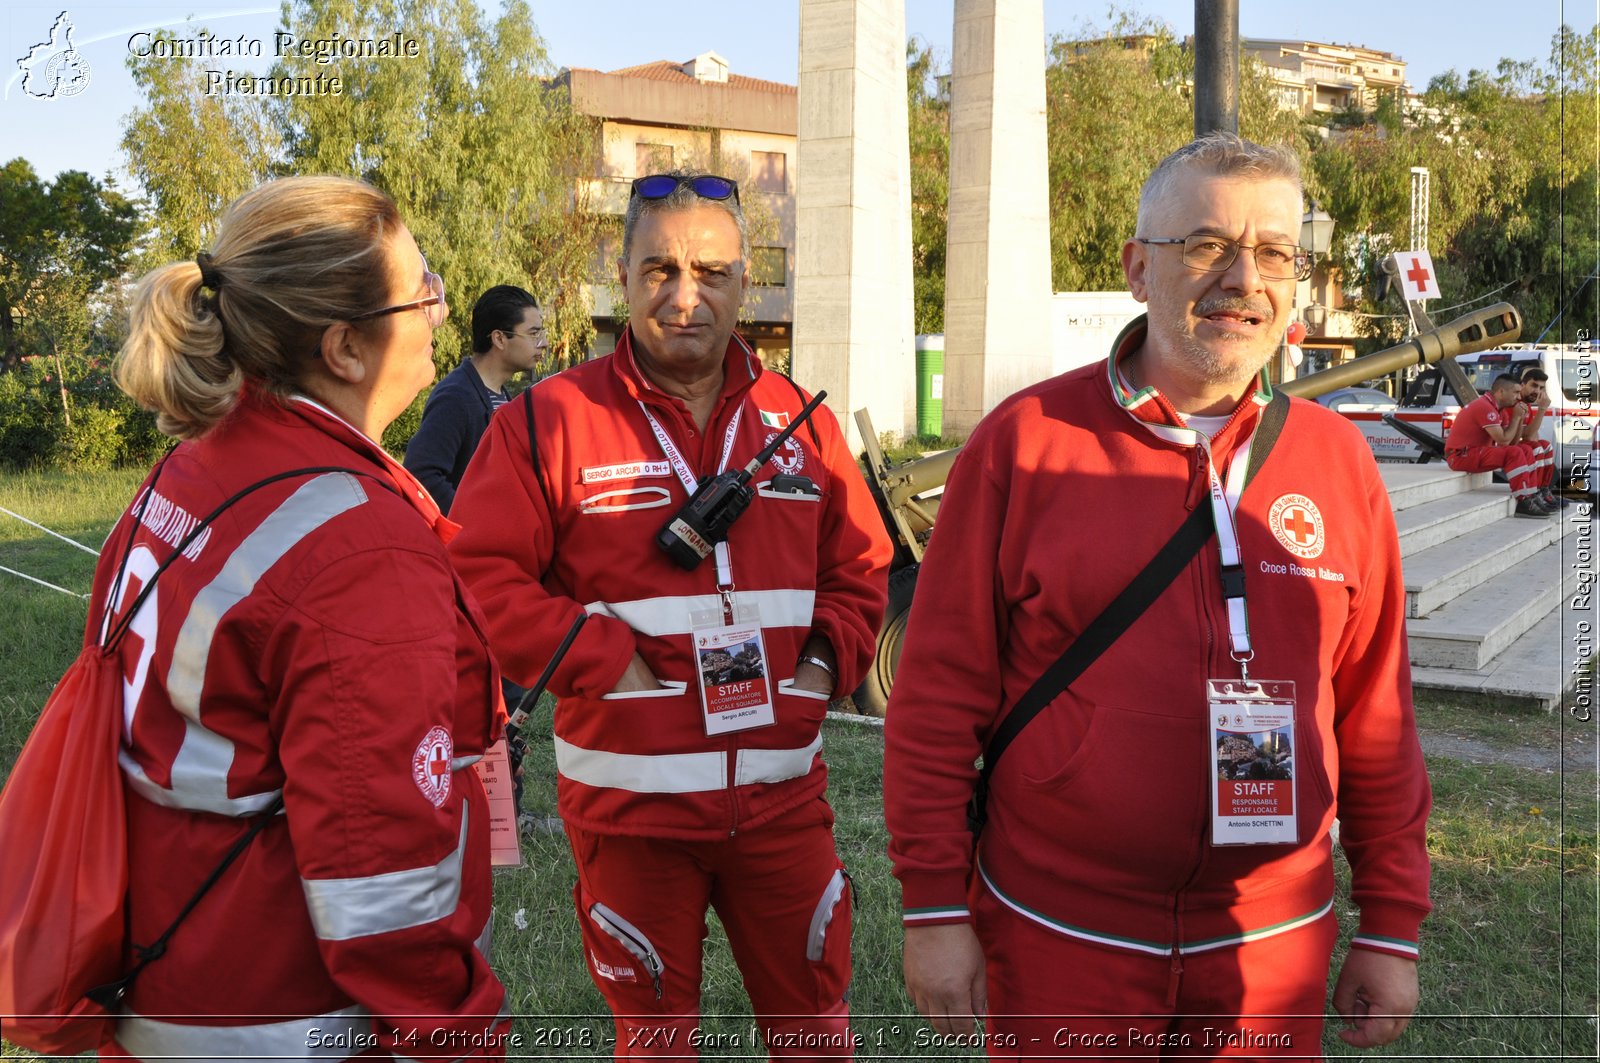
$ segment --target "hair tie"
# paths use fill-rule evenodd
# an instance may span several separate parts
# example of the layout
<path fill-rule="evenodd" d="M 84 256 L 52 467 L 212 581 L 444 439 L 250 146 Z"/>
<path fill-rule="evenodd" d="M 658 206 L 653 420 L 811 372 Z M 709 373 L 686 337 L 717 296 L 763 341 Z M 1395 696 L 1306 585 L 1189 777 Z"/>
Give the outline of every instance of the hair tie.
<path fill-rule="evenodd" d="M 220 288 L 222 281 L 222 276 L 213 264 L 212 256 L 208 253 L 202 252 L 196 255 L 195 261 L 199 268 L 202 285 L 215 291 Z"/>

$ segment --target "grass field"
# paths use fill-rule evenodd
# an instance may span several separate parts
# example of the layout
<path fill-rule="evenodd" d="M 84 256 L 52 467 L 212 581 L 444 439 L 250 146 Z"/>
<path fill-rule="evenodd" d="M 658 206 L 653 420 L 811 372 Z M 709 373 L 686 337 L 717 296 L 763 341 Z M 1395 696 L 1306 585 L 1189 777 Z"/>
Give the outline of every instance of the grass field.
<path fill-rule="evenodd" d="M 1594 1059 L 1599 976 L 1596 776 L 1590 771 L 1530 766 L 1522 761 L 1481 766 L 1430 755 L 1436 807 L 1430 826 L 1435 912 L 1424 928 L 1421 1014 L 1398 1045 L 1374 1053 L 1356 1053 L 1330 1034 L 1325 1043 L 1327 1054 L 1440 1059 Z M 496 874 L 494 963 L 512 993 L 523 1059 L 608 1057 L 609 1023 L 582 961 L 571 900 L 572 866 L 563 837 L 541 833 L 524 841 L 525 868 Z M 824 734 L 840 847 L 858 885 L 852 1004 L 862 1059 L 982 1058 L 976 1051 L 925 1048 L 926 1026 L 911 1013 L 899 976 L 899 890 L 889 873 L 881 803 L 881 733 L 877 728 L 829 720 Z M 53 682 L 77 651 L 85 613 L 84 601 L 0 573 L 0 778 L 4 778 Z M 95 475 L 32 474 L 0 478 L 0 504 L 96 548 L 140 477 L 129 471 Z M 1592 754 L 1595 727 L 1553 715 L 1527 715 L 1477 703 L 1424 699 L 1418 703 L 1421 725 L 1508 748 L 1554 750 L 1586 736 Z M 727 948 L 714 921 L 705 964 L 705 1027 L 725 1047 L 704 1051 L 704 1059 L 756 1058 L 748 1008 Z M 0 565 L 87 593 L 94 558 L 0 513 Z M 534 742 L 525 806 L 547 812 L 554 810 L 553 760 L 547 743 Z M 548 736 L 549 704 L 531 724 L 535 736 Z M 1346 938 L 1353 922 L 1348 903 L 1339 902 Z"/>

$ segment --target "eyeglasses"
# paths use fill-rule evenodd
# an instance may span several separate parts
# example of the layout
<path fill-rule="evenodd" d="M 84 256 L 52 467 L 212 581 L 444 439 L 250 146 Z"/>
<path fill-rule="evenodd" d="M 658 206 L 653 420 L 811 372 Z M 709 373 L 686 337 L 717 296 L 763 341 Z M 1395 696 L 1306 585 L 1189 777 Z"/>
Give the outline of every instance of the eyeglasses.
<path fill-rule="evenodd" d="M 699 198 L 719 201 L 731 198 L 736 205 L 740 202 L 737 183 L 730 179 L 714 175 L 680 176 L 668 174 L 657 174 L 638 178 L 632 182 L 631 194 L 645 200 L 660 200 L 669 197 L 680 187 L 688 185 Z"/>
<path fill-rule="evenodd" d="M 509 330 L 497 330 L 509 337 L 516 337 L 525 338 L 537 343 L 548 335 L 546 328 L 542 326 L 530 330 L 527 332 L 521 332 Z"/>
<path fill-rule="evenodd" d="M 1193 269 L 1209 272 L 1221 272 L 1231 268 L 1241 248 L 1253 252 L 1257 270 L 1262 278 L 1274 280 L 1305 280 L 1311 275 L 1313 255 L 1305 249 L 1292 243 L 1264 243 L 1256 245 L 1244 245 L 1235 240 L 1210 234 L 1193 234 L 1183 238 L 1137 238 L 1138 242 L 1148 245 L 1182 245 L 1182 261 Z"/>
<path fill-rule="evenodd" d="M 425 257 L 422 257 L 424 281 L 431 293 L 429 297 L 352 316 L 347 320 L 358 321 L 420 308 L 424 309 L 427 320 L 431 328 L 436 329 L 441 326 L 448 315 L 449 309 L 445 297 L 444 282 L 439 275 L 429 270 Z"/>

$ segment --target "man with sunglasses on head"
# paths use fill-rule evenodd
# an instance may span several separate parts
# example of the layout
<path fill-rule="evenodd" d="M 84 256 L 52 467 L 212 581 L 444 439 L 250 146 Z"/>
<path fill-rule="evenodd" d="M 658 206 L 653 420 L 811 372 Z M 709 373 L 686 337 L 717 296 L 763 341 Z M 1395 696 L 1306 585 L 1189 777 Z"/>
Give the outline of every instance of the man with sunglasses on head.
<path fill-rule="evenodd" d="M 677 171 L 633 182 L 617 271 L 630 316 L 615 352 L 543 380 L 496 415 L 456 499 L 453 558 L 489 616 L 491 643 L 509 676 L 531 683 L 582 613 L 589 617 L 549 682 L 559 699 L 554 724 L 559 808 L 577 864 L 576 904 L 589 973 L 616 1016 L 617 1058 L 693 1058 L 700 1006 L 701 952 L 708 906 L 719 914 L 771 1057 L 851 1060 L 854 1037 L 848 1026 L 851 904 L 848 876 L 834 849 L 819 731 L 830 697 L 853 690 L 869 663 L 884 605 L 890 544 L 838 425 L 825 406 L 798 423 L 809 396 L 786 377 L 766 370 L 734 328 L 749 281 L 746 228 L 735 182 L 711 174 Z M 670 528 L 694 542 L 687 505 L 706 479 L 744 467 L 773 443 L 778 449 L 751 477 L 749 508 L 705 545 L 701 564 L 659 543 Z"/>
<path fill-rule="evenodd" d="M 922 572 L 888 714 L 884 796 L 895 872 L 903 887 L 906 983 L 937 1032 L 966 1036 L 983 1015 L 992 1058 L 1320 1056 L 1327 977 L 1337 932 L 1330 830 L 1337 815 L 1360 920 L 1332 997 L 1348 1043 L 1369 1048 L 1398 1038 L 1417 1004 L 1417 930 L 1429 907 L 1425 823 L 1431 799 L 1412 714 L 1398 543 L 1389 502 L 1370 452 L 1352 424 L 1312 403 L 1274 396 L 1262 373 L 1290 326 L 1295 282 L 1309 273 L 1309 255 L 1297 245 L 1303 198 L 1295 154 L 1214 132 L 1169 155 L 1148 178 L 1122 262 L 1131 292 L 1149 311 L 1122 331 L 1106 360 L 1037 384 L 1007 399 L 977 427 L 954 466 Z M 987 795 L 968 829 L 982 755 Z"/>

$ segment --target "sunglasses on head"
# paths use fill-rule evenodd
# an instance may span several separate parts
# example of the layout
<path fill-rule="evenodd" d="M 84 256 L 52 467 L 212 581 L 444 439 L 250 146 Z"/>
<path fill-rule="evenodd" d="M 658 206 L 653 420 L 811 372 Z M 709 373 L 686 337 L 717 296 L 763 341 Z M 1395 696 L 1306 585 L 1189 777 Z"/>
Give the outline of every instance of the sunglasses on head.
<path fill-rule="evenodd" d="M 679 187 L 688 186 L 700 198 L 719 201 L 731 198 L 737 205 L 739 198 L 737 182 L 727 178 L 713 175 L 681 176 L 666 174 L 657 174 L 638 178 L 632 182 L 632 195 L 645 200 L 662 200 L 672 195 Z"/>

